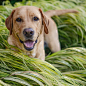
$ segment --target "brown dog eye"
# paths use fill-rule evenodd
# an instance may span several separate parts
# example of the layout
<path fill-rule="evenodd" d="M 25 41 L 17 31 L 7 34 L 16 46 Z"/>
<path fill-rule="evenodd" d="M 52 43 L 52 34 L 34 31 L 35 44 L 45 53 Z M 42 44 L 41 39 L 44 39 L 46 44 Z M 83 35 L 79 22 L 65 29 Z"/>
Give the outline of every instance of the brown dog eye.
<path fill-rule="evenodd" d="M 17 22 L 21 22 L 23 20 L 21 18 L 17 18 L 16 20 Z"/>
<path fill-rule="evenodd" d="M 38 21 L 40 19 L 38 17 L 34 17 L 33 19 L 34 21 Z"/>

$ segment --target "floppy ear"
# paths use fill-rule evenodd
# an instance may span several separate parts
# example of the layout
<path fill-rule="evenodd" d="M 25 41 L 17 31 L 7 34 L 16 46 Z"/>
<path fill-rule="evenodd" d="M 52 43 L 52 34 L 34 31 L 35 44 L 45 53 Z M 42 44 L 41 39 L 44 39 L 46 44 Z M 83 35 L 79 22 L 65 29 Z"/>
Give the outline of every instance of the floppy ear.
<path fill-rule="evenodd" d="M 49 22 L 45 15 L 43 13 L 41 9 L 39 7 L 39 10 L 41 14 L 42 18 L 42 22 L 44 26 L 44 31 L 47 35 L 48 33 L 48 26 Z"/>
<path fill-rule="evenodd" d="M 15 11 L 16 10 L 13 10 L 8 18 L 6 19 L 5 24 L 7 28 L 10 32 L 10 36 L 12 34 L 13 22 L 13 15 Z"/>

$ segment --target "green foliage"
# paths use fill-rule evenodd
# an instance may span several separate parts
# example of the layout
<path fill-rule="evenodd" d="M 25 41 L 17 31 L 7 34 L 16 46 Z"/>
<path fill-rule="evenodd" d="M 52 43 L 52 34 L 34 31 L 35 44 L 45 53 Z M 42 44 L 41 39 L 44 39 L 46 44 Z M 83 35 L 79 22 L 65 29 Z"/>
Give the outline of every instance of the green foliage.
<path fill-rule="evenodd" d="M 82 48 L 72 48 L 58 52 L 53 55 L 46 58 L 47 62 L 48 60 L 51 64 L 50 60 L 53 61 L 53 65 L 55 61 L 57 62 L 57 66 L 60 70 L 64 71 L 67 70 L 65 71 L 67 72 L 61 72 L 64 74 L 60 74 L 62 73 L 50 64 L 44 61 L 42 61 L 38 59 L 30 58 L 26 55 L 25 56 L 22 52 L 18 52 L 20 53 L 7 49 L 0 49 L 0 78 L 1 82 L 3 82 L 10 85 L 14 86 L 18 85 L 16 86 L 26 85 L 30 86 L 32 85 L 39 86 L 37 85 L 44 86 L 73 86 L 71 85 L 77 86 L 81 85 L 85 86 L 86 84 L 86 79 L 85 81 L 86 75 L 85 77 L 86 70 L 84 70 L 86 66 L 85 63 L 84 64 L 86 58 L 84 54 L 85 54 L 86 50 Z M 71 55 L 67 54 L 72 52 L 72 54 L 75 52 L 73 51 L 77 52 L 77 56 L 79 54 L 80 57 L 80 54 L 83 59 L 75 58 L 76 56 L 76 54 L 72 55 L 70 54 Z M 70 64 L 71 68 L 69 67 L 71 69 L 73 67 L 75 66 L 77 69 L 73 71 L 74 70 L 70 71 L 67 71 L 68 69 L 67 68 Z M 69 63 L 72 62 L 73 62 L 74 60 L 74 63 Z M 56 57 L 57 55 L 58 53 L 58 57 Z M 58 58 L 59 56 L 59 60 L 57 60 Z M 70 58 L 70 59 L 68 58 L 69 56 Z M 82 60 L 82 62 L 79 61 Z M 80 69 L 78 68 L 79 66 L 80 68 Z M 65 51 L 65 56 L 64 54 Z M 80 52 L 81 51 L 83 52 Z M 69 61 L 70 60 L 72 61 Z M 61 69 L 62 68 L 64 69 Z"/>
<path fill-rule="evenodd" d="M 1 67 L 0 74 L 0 80 L 4 81 L 5 83 L 12 84 L 14 83 L 14 86 L 17 84 L 18 86 L 18 84 L 25 85 L 38 85 L 42 86 L 46 85 L 50 86 L 55 85 L 55 86 L 57 85 L 62 86 L 60 85 L 64 83 L 62 82 L 65 82 L 64 77 L 62 77 L 62 74 L 55 68 L 50 64 L 46 62 L 41 61 L 41 60 L 30 58 L 22 53 L 18 53 L 14 51 L 6 49 L 6 50 L 1 49 L 0 52 L 0 69 Z M 67 82 L 66 83 L 66 84 L 70 85 Z"/>
<path fill-rule="evenodd" d="M 86 8 L 85 3 L 86 5 L 86 0 L 82 1 L 84 0 L 51 0 L 53 1 L 47 0 L 38 0 L 30 1 L 22 0 L 22 2 L 18 2 L 13 5 L 15 6 L 12 6 L 8 0 L 2 4 L 4 5 L 2 6 L 0 6 L 0 86 L 86 86 L 86 48 L 85 50 L 86 44 L 85 40 L 86 41 L 85 31 L 86 25 Z M 9 32 L 6 27 L 5 24 L 5 20 L 10 14 L 12 10 L 13 9 L 20 6 L 24 6 L 23 5 L 30 5 L 36 6 L 42 9 L 43 11 L 65 9 L 76 9 L 80 12 L 77 14 L 73 14 L 73 13 L 61 15 L 62 16 L 54 16 L 53 18 L 57 25 L 59 33 L 59 37 L 61 44 L 62 49 L 66 48 L 65 50 L 62 50 L 46 57 L 46 61 L 42 61 L 38 59 L 33 58 L 29 58 L 27 55 L 17 48 L 13 46 L 11 46 L 7 43 L 7 39 Z M 14 48 L 18 49 L 18 51 L 14 51 L 9 48 Z M 9 49 L 4 49 L 7 47 Z M 72 48 L 68 48 L 69 47 L 74 47 Z"/>
<path fill-rule="evenodd" d="M 86 84 L 86 69 L 85 71 L 86 65 L 86 59 L 85 52 L 86 54 L 86 49 L 82 48 L 68 48 L 70 49 L 63 50 L 53 54 L 47 57 L 46 56 L 46 61 L 48 61 L 49 62 L 42 61 L 38 59 L 32 58 L 30 58 L 22 52 L 13 51 L 8 49 L 0 49 L 0 75 L 1 85 L 5 85 L 6 84 L 14 86 L 30 85 L 40 86 L 85 86 Z M 55 69 L 58 68 L 59 70 Z M 60 72 L 61 70 L 62 72 L 62 73 Z M 52 64 L 49 64 L 50 63 Z M 53 65 L 55 66 L 52 66 Z"/>
<path fill-rule="evenodd" d="M 74 71 L 79 70 L 84 70 L 86 67 L 86 50 L 83 48 L 77 47 L 75 48 L 70 48 L 63 50 L 60 51 L 46 57 L 46 61 L 47 61 L 52 64 L 62 72 Z"/>
<path fill-rule="evenodd" d="M 47 61 L 53 65 L 55 67 L 59 69 L 66 78 L 68 78 L 72 79 L 76 82 L 80 84 L 82 86 L 81 84 L 85 85 L 86 83 L 84 83 L 86 80 L 86 74 L 85 76 L 86 72 L 86 49 L 78 47 L 76 48 L 68 48 L 64 50 L 62 50 L 58 52 L 53 54 L 46 57 L 46 61 Z"/>

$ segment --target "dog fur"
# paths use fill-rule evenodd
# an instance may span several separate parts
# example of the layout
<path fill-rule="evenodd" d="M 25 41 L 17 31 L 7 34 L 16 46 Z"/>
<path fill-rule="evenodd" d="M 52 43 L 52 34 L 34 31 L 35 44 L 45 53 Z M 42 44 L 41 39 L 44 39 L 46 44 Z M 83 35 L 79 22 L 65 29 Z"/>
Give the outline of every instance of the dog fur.
<path fill-rule="evenodd" d="M 8 43 L 11 45 L 13 45 L 19 48 L 30 57 L 35 58 L 42 59 L 40 60 L 45 60 L 44 42 L 44 40 L 46 41 L 48 45 L 52 52 L 56 52 L 60 50 L 60 46 L 58 34 L 57 27 L 55 23 L 51 18 L 52 16 L 56 15 L 58 15 L 56 16 L 61 15 L 65 13 L 75 13 L 79 12 L 73 9 L 57 10 L 52 10 L 45 12 L 43 12 L 40 8 L 32 6 L 23 6 L 19 7 L 13 10 L 9 17 L 6 19 L 5 23 L 7 28 L 10 32 L 10 34 L 8 38 Z M 30 35 L 31 37 L 28 36 Z"/>

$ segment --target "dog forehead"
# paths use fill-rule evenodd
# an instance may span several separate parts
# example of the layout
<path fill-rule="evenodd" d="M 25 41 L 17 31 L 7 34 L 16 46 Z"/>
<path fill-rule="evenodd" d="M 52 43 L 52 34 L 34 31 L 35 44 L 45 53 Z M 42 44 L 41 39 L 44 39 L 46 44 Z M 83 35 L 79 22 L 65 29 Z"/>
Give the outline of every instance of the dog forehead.
<path fill-rule="evenodd" d="M 17 13 L 17 15 L 21 15 L 22 16 L 24 15 L 27 16 L 25 15 L 30 16 L 36 15 L 36 16 L 40 17 L 40 15 L 39 8 L 32 6 L 22 6 L 17 8 L 16 8 L 15 12 L 15 16 Z"/>

